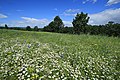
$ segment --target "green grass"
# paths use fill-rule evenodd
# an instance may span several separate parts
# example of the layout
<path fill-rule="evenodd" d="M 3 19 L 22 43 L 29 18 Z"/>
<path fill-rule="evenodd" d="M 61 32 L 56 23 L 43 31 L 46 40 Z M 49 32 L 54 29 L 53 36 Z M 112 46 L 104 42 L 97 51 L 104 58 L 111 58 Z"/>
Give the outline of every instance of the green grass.
<path fill-rule="evenodd" d="M 101 36 L 81 35 L 57 34 L 59 33 L 38 32 L 19 31 L 15 30 L 0 30 L 0 79 L 3 80 L 22 80 L 20 79 L 27 80 L 79 80 L 84 79 L 84 80 L 88 79 L 93 80 L 115 80 L 120 79 L 120 38 L 114 37 Z"/>

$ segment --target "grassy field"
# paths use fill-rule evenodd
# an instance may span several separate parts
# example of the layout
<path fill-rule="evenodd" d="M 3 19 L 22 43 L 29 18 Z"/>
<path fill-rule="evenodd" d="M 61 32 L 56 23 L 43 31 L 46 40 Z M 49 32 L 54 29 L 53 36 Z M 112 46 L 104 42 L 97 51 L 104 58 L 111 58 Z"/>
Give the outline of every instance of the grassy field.
<path fill-rule="evenodd" d="M 81 35 L 57 34 L 59 33 L 36 32 L 19 31 L 11 30 L 0 30 L 0 79 L 3 80 L 116 80 L 120 79 L 120 38 L 114 37 L 101 36 Z"/>

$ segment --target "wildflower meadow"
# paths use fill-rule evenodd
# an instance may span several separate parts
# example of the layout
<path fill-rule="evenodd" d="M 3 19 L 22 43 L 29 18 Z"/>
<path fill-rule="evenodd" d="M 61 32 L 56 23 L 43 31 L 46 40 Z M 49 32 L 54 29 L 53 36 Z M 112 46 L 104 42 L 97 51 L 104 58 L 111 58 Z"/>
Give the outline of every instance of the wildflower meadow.
<path fill-rule="evenodd" d="M 96 35 L 98 36 L 92 35 L 77 35 L 61 34 L 57 33 L 41 32 L 35 32 L 11 30 L 7 30 L 4 29 L 0 30 L 0 80 L 116 80 L 120 79 L 120 38 L 115 37 L 111 37 Z"/>

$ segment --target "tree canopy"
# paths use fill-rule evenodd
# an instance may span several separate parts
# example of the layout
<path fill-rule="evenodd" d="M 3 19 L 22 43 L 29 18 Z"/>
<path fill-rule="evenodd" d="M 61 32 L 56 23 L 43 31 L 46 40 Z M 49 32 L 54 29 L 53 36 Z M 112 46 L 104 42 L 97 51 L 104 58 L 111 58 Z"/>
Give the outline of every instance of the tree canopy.
<path fill-rule="evenodd" d="M 60 30 L 60 29 L 64 28 L 64 25 L 61 18 L 58 16 L 56 16 L 53 21 L 49 23 L 49 25 L 44 27 L 44 31 L 55 32 L 59 32 Z"/>
<path fill-rule="evenodd" d="M 38 26 L 35 26 L 34 29 L 34 31 L 38 31 L 39 30 Z"/>
<path fill-rule="evenodd" d="M 27 26 L 26 29 L 27 31 L 31 31 L 31 27 L 29 26 Z"/>
<path fill-rule="evenodd" d="M 85 15 L 82 11 L 80 14 L 78 12 L 77 14 L 75 18 L 75 20 L 74 18 L 72 23 L 74 28 L 74 32 L 77 34 L 81 34 L 79 33 L 84 32 L 86 31 L 84 29 L 88 22 L 90 17 L 89 18 L 87 12 Z"/>
<path fill-rule="evenodd" d="M 5 29 L 8 29 L 8 25 L 6 23 L 5 25 Z"/>

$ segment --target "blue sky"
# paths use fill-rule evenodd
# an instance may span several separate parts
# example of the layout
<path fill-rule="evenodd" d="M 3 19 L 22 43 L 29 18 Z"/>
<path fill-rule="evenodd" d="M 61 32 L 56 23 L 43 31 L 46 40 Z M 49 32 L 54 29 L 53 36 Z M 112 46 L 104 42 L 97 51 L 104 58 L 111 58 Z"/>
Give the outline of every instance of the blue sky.
<path fill-rule="evenodd" d="M 8 24 L 8 26 L 13 26 L 17 27 L 18 26 L 25 27 L 28 25 L 30 25 L 32 27 L 36 26 L 43 27 L 51 22 L 55 16 L 59 15 L 63 21 L 66 26 L 72 26 L 72 24 L 71 23 L 76 14 L 81 12 L 88 13 L 88 14 L 90 17 L 89 25 L 90 24 L 94 25 L 99 24 L 104 24 L 108 22 L 109 21 L 113 21 L 117 23 L 120 23 L 120 0 L 0 0 L 0 26 L 5 25 L 3 24 Z"/>

